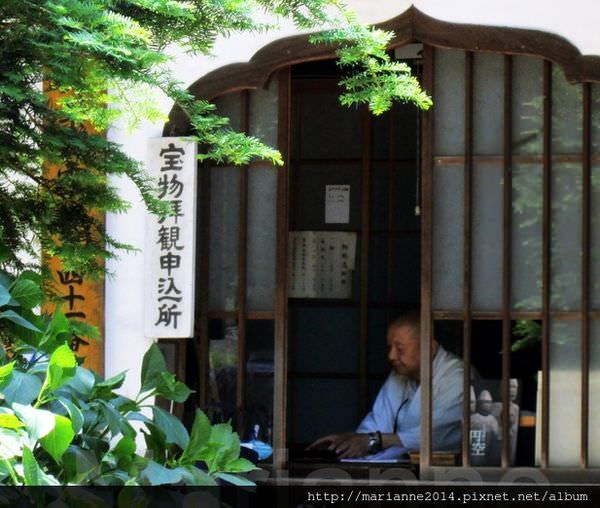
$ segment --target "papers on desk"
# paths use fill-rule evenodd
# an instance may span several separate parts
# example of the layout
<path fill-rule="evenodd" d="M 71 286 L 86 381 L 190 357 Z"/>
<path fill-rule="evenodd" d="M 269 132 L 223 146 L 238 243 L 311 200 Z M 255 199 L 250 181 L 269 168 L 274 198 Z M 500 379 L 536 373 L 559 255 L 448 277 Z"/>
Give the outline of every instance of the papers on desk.
<path fill-rule="evenodd" d="M 390 447 L 380 452 L 362 457 L 341 459 L 340 462 L 349 463 L 362 463 L 366 462 L 371 463 L 409 463 L 410 461 L 407 449 L 402 447 Z"/>

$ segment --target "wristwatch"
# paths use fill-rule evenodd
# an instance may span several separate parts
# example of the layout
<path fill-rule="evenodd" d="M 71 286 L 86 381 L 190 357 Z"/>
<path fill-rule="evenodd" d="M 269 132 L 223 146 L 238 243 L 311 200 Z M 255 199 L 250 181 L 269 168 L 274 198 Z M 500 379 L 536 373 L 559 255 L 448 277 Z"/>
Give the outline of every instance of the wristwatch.
<path fill-rule="evenodd" d="M 381 433 L 378 431 L 374 432 L 367 433 L 369 438 L 368 445 L 368 454 L 374 454 L 382 450 L 382 442 Z"/>

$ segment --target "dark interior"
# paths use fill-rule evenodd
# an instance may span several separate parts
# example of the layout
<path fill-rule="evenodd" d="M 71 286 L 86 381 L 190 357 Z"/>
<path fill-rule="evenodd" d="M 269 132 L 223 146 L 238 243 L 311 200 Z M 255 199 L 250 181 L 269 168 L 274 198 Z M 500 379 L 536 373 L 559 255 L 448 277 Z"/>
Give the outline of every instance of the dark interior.
<path fill-rule="evenodd" d="M 387 322 L 404 309 L 417 307 L 420 294 L 420 217 L 414 213 L 418 202 L 418 116 L 415 106 L 398 104 L 389 112 L 378 117 L 364 114 L 363 108 L 340 106 L 338 82 L 341 70 L 331 60 L 299 65 L 292 67 L 292 133 L 290 199 L 290 231 L 350 231 L 357 233 L 356 262 L 350 299 L 289 298 L 289 354 L 288 443 L 292 446 L 309 442 L 322 435 L 332 432 L 353 430 L 362 417 L 363 408 L 369 407 L 388 372 L 386 358 L 385 333 Z M 359 365 L 361 266 L 362 218 L 364 207 L 368 207 L 369 221 L 368 242 L 368 393 L 366 402 L 359 400 Z M 350 184 L 350 216 L 348 224 L 326 224 L 324 220 L 324 186 Z M 370 168 L 370 192 L 362 188 L 362 175 L 366 165 Z"/>

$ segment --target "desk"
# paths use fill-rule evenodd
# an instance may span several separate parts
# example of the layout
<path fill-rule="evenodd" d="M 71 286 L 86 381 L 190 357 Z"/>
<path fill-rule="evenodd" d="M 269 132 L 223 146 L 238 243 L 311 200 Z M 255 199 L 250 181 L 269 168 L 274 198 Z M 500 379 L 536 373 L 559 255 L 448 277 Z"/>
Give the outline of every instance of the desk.
<path fill-rule="evenodd" d="M 418 480 L 418 464 L 413 464 L 409 462 L 395 463 L 396 462 L 384 463 L 354 462 L 305 462 L 297 460 L 298 461 L 290 461 L 288 470 L 290 478 L 304 480 L 316 481 L 321 479 L 326 480 L 352 480 L 356 479 L 379 480 L 395 480 L 414 481 Z"/>

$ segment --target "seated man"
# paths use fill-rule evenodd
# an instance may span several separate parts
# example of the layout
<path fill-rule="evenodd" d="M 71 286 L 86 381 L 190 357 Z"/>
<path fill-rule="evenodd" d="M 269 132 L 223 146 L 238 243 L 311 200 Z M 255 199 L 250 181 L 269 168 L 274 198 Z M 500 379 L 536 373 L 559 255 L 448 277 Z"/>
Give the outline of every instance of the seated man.
<path fill-rule="evenodd" d="M 336 452 L 339 458 L 361 457 L 392 447 L 400 447 L 399 451 L 420 450 L 420 408 L 421 398 L 420 375 L 420 316 L 418 312 L 407 312 L 390 323 L 387 333 L 388 358 L 393 370 L 380 390 L 370 412 L 363 420 L 354 433 L 332 434 L 319 439 L 310 445 L 308 449 L 325 447 Z M 433 339 L 432 386 L 432 450 L 459 451 L 461 444 L 463 361 L 443 348 Z"/>

